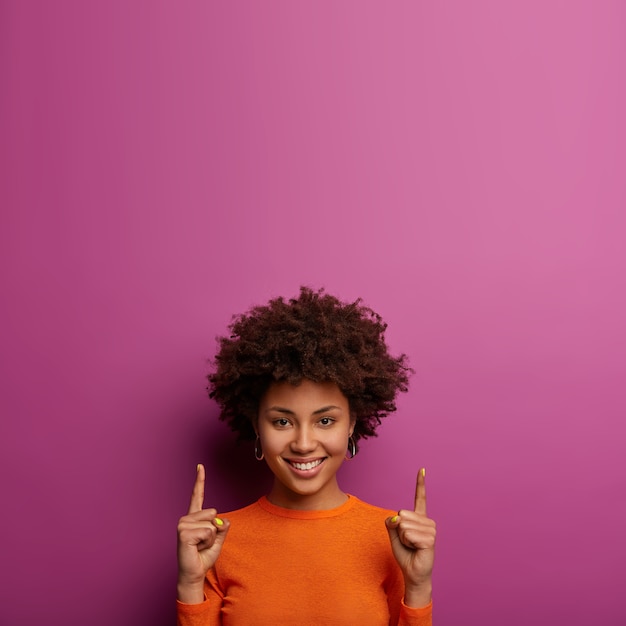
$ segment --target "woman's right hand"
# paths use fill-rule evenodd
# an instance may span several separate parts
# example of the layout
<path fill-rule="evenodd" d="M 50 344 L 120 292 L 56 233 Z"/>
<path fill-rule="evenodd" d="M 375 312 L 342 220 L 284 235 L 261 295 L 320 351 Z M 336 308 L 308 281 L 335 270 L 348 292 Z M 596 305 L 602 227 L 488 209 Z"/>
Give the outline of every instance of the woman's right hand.
<path fill-rule="evenodd" d="M 205 469 L 203 465 L 198 465 L 196 479 L 191 498 L 188 514 L 180 518 L 178 525 L 178 599 L 182 602 L 190 604 L 200 603 L 204 601 L 204 582 L 207 572 L 215 563 L 221 551 L 229 526 L 228 520 L 218 518 L 216 509 L 203 509 L 205 485 Z"/>

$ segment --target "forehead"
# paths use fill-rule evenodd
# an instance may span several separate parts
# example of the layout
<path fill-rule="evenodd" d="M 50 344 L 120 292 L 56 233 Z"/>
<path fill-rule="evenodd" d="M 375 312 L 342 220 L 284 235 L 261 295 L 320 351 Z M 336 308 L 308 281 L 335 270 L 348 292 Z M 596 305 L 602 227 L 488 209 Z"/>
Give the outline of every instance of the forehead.
<path fill-rule="evenodd" d="M 260 408 L 265 411 L 274 406 L 304 412 L 313 411 L 326 406 L 336 406 L 342 409 L 348 410 L 348 400 L 334 382 L 316 382 L 305 379 L 296 386 L 286 382 L 278 382 L 272 383 L 262 398 Z"/>

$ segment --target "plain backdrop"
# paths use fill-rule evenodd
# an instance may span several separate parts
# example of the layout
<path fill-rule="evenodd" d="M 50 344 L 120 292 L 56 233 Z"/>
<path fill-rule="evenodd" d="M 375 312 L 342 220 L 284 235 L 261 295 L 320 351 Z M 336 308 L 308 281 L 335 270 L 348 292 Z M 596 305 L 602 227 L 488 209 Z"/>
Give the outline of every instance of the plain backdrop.
<path fill-rule="evenodd" d="M 436 626 L 624 625 L 626 348 L 625 244 L 626 152 L 626 6 L 618 0 L 516 2 L 174 1 L 0 1 L 1 403 L 0 433 L 2 625 L 168 625 L 174 623 L 176 522 L 186 509 L 198 461 L 208 465 L 207 502 L 223 511 L 249 503 L 266 491 L 269 479 L 248 445 L 237 445 L 204 392 L 216 336 L 226 332 L 232 315 L 277 295 L 294 296 L 302 283 L 351 301 L 360 297 L 387 320 L 390 349 L 407 353 L 416 372 L 396 411 L 341 474 L 343 489 L 375 504 L 395 509 L 411 505 L 416 471 L 426 465 L 430 513 L 439 527 L 435 583 Z"/>

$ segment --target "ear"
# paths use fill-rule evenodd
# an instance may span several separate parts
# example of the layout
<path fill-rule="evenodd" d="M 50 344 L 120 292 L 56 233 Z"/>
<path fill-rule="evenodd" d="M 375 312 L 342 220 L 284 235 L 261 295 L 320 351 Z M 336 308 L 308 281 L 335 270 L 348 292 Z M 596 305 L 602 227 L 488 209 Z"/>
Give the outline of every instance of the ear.
<path fill-rule="evenodd" d="M 349 436 L 351 436 L 353 435 L 356 424 L 356 418 L 353 414 L 351 417 L 350 424 L 349 432 Z"/>

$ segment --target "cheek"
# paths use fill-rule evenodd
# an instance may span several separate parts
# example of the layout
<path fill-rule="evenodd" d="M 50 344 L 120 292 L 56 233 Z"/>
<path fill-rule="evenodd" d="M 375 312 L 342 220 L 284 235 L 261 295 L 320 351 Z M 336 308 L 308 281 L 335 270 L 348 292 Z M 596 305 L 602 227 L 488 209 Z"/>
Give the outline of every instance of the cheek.
<path fill-rule="evenodd" d="M 273 451 L 281 451 L 289 444 L 289 437 L 286 432 L 279 432 L 262 427 L 259 431 L 260 440 L 264 451 L 268 452 Z"/>
<path fill-rule="evenodd" d="M 351 431 L 347 430 L 340 433 L 335 433 L 332 439 L 327 444 L 329 448 L 332 448 L 333 452 L 339 454 L 343 454 L 347 449 L 348 441 Z"/>

